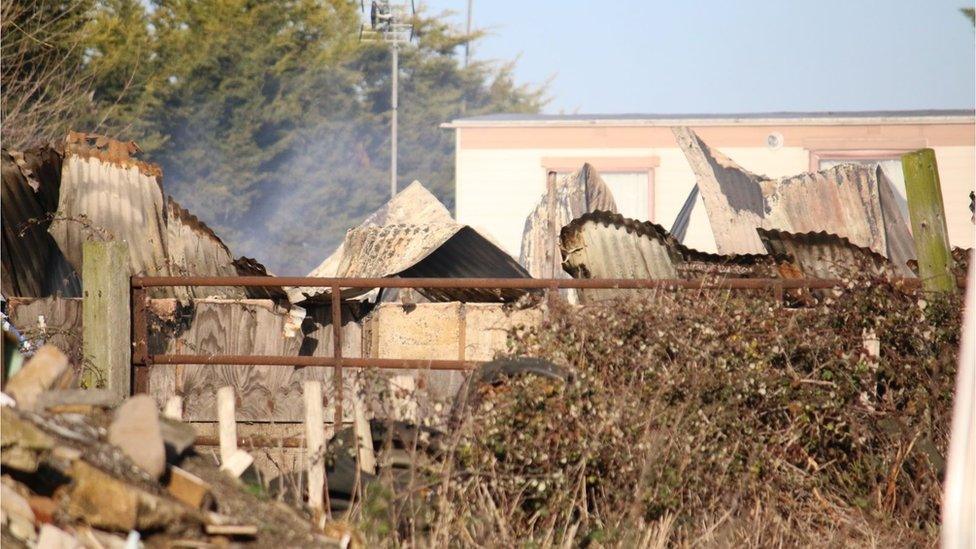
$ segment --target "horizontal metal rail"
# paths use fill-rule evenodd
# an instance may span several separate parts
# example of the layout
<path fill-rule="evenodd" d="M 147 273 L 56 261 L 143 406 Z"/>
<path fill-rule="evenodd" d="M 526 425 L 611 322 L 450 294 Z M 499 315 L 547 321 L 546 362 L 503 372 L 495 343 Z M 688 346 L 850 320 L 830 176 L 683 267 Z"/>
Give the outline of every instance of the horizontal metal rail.
<path fill-rule="evenodd" d="M 373 358 L 310 356 L 247 355 L 167 355 L 152 355 L 149 359 L 154 364 L 191 364 L 214 365 L 250 365 L 306 367 L 313 366 L 367 368 L 436 370 L 462 370 L 472 368 L 481 362 L 477 361 Z"/>
<path fill-rule="evenodd" d="M 184 286 L 205 287 L 231 286 L 240 287 L 272 287 L 371 288 L 523 289 L 639 289 L 662 288 L 711 289 L 767 289 L 779 287 L 786 289 L 809 288 L 813 290 L 845 286 L 846 282 L 840 279 L 726 278 L 704 279 L 565 279 L 499 278 L 332 278 L 310 277 L 264 277 L 258 276 L 230 277 L 189 276 L 185 277 L 132 277 L 132 286 L 136 288 Z M 894 279 L 894 283 L 910 287 L 919 285 L 918 279 L 912 278 Z"/>

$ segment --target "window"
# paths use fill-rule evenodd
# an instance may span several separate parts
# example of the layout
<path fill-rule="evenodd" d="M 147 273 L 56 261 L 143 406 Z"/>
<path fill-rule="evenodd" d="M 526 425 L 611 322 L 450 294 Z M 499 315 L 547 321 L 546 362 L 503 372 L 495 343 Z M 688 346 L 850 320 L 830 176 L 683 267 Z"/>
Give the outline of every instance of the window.
<path fill-rule="evenodd" d="M 560 177 L 574 172 L 587 162 L 595 168 L 612 193 L 619 213 L 626 217 L 644 221 L 654 221 L 654 169 L 659 163 L 657 157 L 609 157 L 581 158 L 543 158 L 542 165 L 545 170 L 555 170 Z"/>

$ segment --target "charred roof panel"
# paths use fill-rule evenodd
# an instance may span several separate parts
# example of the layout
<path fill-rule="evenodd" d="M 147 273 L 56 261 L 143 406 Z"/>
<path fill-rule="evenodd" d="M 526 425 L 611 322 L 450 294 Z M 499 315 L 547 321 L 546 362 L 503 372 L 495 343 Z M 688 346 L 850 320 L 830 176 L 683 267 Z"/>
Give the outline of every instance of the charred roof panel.
<path fill-rule="evenodd" d="M 677 142 L 684 152 L 695 174 L 709 217 L 718 249 L 722 253 L 763 253 L 764 247 L 756 232 L 758 228 L 804 233 L 824 231 L 847 238 L 853 243 L 890 258 L 895 265 L 904 266 L 913 254 L 912 240 L 904 219 L 891 197 L 890 183 L 878 170 L 858 165 L 840 165 L 827 170 L 778 179 L 769 179 L 746 171 L 729 158 L 711 149 L 689 128 L 673 128 Z"/>
<path fill-rule="evenodd" d="M 587 162 L 577 172 L 560 178 L 556 184 L 555 211 L 555 226 L 557 231 L 585 213 L 596 211 L 616 212 L 617 208 L 611 191 L 595 169 Z M 547 275 L 549 271 L 546 267 L 547 249 L 553 237 L 548 226 L 548 214 L 547 209 L 548 193 L 544 193 L 536 207 L 526 219 L 523 234 L 519 261 L 533 277 L 542 277 Z M 565 273 L 557 272 L 556 277 L 565 277 Z"/>
<path fill-rule="evenodd" d="M 894 277 L 899 275 L 894 265 L 883 256 L 865 247 L 855 245 L 849 239 L 824 232 L 808 233 L 791 233 L 775 230 L 757 229 L 758 235 L 769 253 L 789 256 L 805 278 L 839 278 L 855 275 L 864 275 Z"/>
<path fill-rule="evenodd" d="M 166 251 L 173 276 L 237 276 L 237 270 L 229 250 L 226 246 L 209 227 L 168 196 L 166 214 Z M 190 297 L 202 298 L 216 295 L 231 298 L 245 298 L 245 291 L 240 287 L 185 287 L 180 290 Z"/>
<path fill-rule="evenodd" d="M 365 218 L 358 227 L 381 226 L 400 224 L 452 224 L 454 220 L 447 208 L 418 181 L 414 181 L 381 207 Z M 335 277 L 344 254 L 344 241 L 317 267 L 308 274 L 309 277 Z M 292 302 L 298 302 L 315 297 L 329 290 L 321 288 L 302 287 L 286 289 Z"/>
<path fill-rule="evenodd" d="M 472 228 L 451 223 L 446 224 L 369 226 L 356 228 L 347 233 L 343 246 L 343 254 L 334 276 L 354 278 L 381 278 L 397 276 L 407 278 L 429 277 L 440 278 L 528 278 L 528 273 L 506 253 Z M 527 292 L 518 290 L 419 289 L 423 295 L 433 301 L 457 301 L 492 302 L 513 300 Z M 364 294 L 367 289 L 351 289 L 343 292 L 344 298 Z M 328 299 L 329 289 L 325 287 L 321 293 L 309 300 Z"/>
<path fill-rule="evenodd" d="M 57 216 L 48 230 L 75 270 L 82 268 L 82 243 L 90 239 L 114 239 L 126 242 L 129 250 L 131 275 L 166 276 L 170 274 L 166 253 L 162 190 L 159 181 L 161 174 L 158 167 L 131 158 L 130 154 L 138 150 L 134 143 L 125 143 L 97 136 L 71 132 L 66 141 Z M 153 296 L 169 296 L 174 293 L 168 289 L 155 289 Z"/>
<path fill-rule="evenodd" d="M 577 278 L 609 279 L 618 278 L 643 279 L 695 279 L 707 277 L 739 278 L 744 277 L 777 277 L 777 257 L 762 255 L 738 255 L 726 256 L 701 252 L 683 246 L 660 225 L 626 218 L 617 213 L 597 211 L 585 214 L 574 220 L 561 231 L 561 247 L 564 269 Z M 587 299 L 600 299 L 620 294 L 609 290 L 585 290 L 580 293 Z"/>
<path fill-rule="evenodd" d="M 22 152 L 2 150 L 2 232 L 3 237 L 2 256 L 2 291 L 7 296 L 30 297 L 43 297 L 54 295 L 69 297 L 80 296 L 80 281 L 77 273 L 68 262 L 47 230 L 57 208 L 60 183 L 61 155 L 51 146 L 43 146 Z"/>

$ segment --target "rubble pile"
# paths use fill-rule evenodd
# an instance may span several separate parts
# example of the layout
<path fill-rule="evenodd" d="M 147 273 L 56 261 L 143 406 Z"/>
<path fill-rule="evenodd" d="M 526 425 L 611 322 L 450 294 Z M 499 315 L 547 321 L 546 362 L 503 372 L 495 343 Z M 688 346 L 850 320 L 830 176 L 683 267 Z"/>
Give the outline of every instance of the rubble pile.
<path fill-rule="evenodd" d="M 106 390 L 58 389 L 71 370 L 66 357 L 53 346 L 42 347 L 4 386 L 0 437 L 2 441 L 0 540 L 5 547 L 75 548 L 210 547 L 243 544 L 258 546 L 356 546 L 361 537 L 342 523 L 313 520 L 305 509 L 297 509 L 268 497 L 264 491 L 220 470 L 213 454 L 194 451 L 195 432 L 192 425 L 161 416 L 154 401 L 146 395 L 135 395 L 120 403 L 116 394 Z"/>

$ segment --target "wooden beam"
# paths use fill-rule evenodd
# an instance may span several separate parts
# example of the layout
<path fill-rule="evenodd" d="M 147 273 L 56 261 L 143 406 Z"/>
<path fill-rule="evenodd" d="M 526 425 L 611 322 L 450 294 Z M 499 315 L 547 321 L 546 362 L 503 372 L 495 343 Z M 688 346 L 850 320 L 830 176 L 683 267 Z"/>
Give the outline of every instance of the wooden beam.
<path fill-rule="evenodd" d="M 229 386 L 225 386 L 218 389 L 217 394 L 220 453 L 221 463 L 226 464 L 237 450 L 236 423 L 236 410 L 235 395 L 233 387 Z"/>
<path fill-rule="evenodd" d="M 99 242 L 86 240 L 83 245 L 83 264 L 82 269 L 83 291 L 83 355 L 86 362 L 83 372 L 82 385 L 87 388 L 102 387 L 110 390 L 123 398 L 128 397 L 131 390 L 130 300 L 129 283 L 129 257 L 127 243 L 118 241 Z"/>
<path fill-rule="evenodd" d="M 924 290 L 945 292 L 954 291 L 955 285 L 951 270 L 951 254 L 942 195 L 935 153 L 933 149 L 928 148 L 901 155 L 908 206 L 920 275 Z"/>
<path fill-rule="evenodd" d="M 308 483 L 308 505 L 317 518 L 321 515 L 324 509 L 325 457 L 324 417 L 322 393 L 322 385 L 320 381 L 307 381 L 303 384 L 306 415 L 305 421 L 307 448 L 306 456 Z"/>

